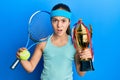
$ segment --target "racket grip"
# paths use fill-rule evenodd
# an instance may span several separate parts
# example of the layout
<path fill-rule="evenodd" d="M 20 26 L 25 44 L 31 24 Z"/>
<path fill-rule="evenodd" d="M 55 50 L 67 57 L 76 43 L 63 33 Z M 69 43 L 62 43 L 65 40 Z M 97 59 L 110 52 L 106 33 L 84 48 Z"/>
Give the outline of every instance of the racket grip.
<path fill-rule="evenodd" d="M 14 60 L 16 61 L 12 64 L 11 68 L 12 70 L 16 68 L 16 67 L 20 61 L 18 58 L 17 60 Z"/>

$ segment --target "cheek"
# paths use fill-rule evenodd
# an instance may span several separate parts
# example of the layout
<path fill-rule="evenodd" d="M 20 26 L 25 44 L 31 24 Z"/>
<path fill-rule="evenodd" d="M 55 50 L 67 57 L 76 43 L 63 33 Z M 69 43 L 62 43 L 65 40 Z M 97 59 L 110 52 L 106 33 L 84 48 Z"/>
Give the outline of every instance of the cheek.
<path fill-rule="evenodd" d="M 63 25 L 65 30 L 67 30 L 69 26 L 69 24 L 65 24 Z"/>
<path fill-rule="evenodd" d="M 56 27 L 55 24 L 52 24 L 52 27 L 55 31 Z"/>
<path fill-rule="evenodd" d="M 64 24 L 64 28 L 65 26 L 67 29 L 70 24 L 70 22 L 68 22 Z"/>

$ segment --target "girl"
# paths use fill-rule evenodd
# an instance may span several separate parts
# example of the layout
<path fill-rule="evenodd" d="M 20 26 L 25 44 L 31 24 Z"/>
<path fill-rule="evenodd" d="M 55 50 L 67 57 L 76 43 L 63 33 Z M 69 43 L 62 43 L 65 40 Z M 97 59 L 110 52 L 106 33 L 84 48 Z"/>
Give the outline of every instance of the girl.
<path fill-rule="evenodd" d="M 35 68 L 40 60 L 43 54 L 44 66 L 41 76 L 41 80 L 73 80 L 72 63 L 73 60 L 75 60 L 76 66 L 77 71 L 79 75 L 83 76 L 86 73 L 84 72 L 79 71 L 79 68 L 80 66 L 77 60 L 80 58 L 78 56 L 81 51 L 79 50 L 81 49 L 75 49 L 73 45 L 72 40 L 70 36 L 70 24 L 71 12 L 68 6 L 64 4 L 60 3 L 60 4 L 55 5 L 51 11 L 51 21 L 54 31 L 54 33 L 49 37 L 47 41 L 39 43 L 36 47 L 33 55 L 29 61 L 27 60 L 20 60 L 21 63 L 24 68 L 27 72 L 32 72 Z M 26 50 L 26 48 L 20 48 L 17 53 L 17 57 L 20 58 L 20 52 L 23 52 L 21 51 Z M 87 53 L 81 53 L 85 55 L 82 56 L 81 54 L 81 57 L 89 58 L 90 57 L 91 59 L 91 55 L 85 54 Z"/>

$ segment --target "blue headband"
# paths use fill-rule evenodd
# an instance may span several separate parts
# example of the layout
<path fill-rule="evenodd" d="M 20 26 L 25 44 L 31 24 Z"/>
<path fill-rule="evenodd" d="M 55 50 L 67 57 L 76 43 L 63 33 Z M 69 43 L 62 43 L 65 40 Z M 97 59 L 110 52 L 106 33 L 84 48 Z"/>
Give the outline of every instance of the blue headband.
<path fill-rule="evenodd" d="M 60 16 L 65 17 L 69 19 L 71 19 L 71 13 L 67 11 L 63 10 L 53 10 L 55 11 L 51 11 L 51 15 L 50 13 L 51 17 Z"/>

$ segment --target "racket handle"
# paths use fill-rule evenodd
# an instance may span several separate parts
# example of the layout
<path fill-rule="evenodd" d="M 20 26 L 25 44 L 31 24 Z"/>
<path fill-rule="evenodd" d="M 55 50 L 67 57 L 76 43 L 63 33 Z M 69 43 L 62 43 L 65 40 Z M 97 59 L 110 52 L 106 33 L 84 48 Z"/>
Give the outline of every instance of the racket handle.
<path fill-rule="evenodd" d="M 13 64 L 11 67 L 11 69 L 15 69 L 16 67 L 20 61 L 18 58 Z"/>

